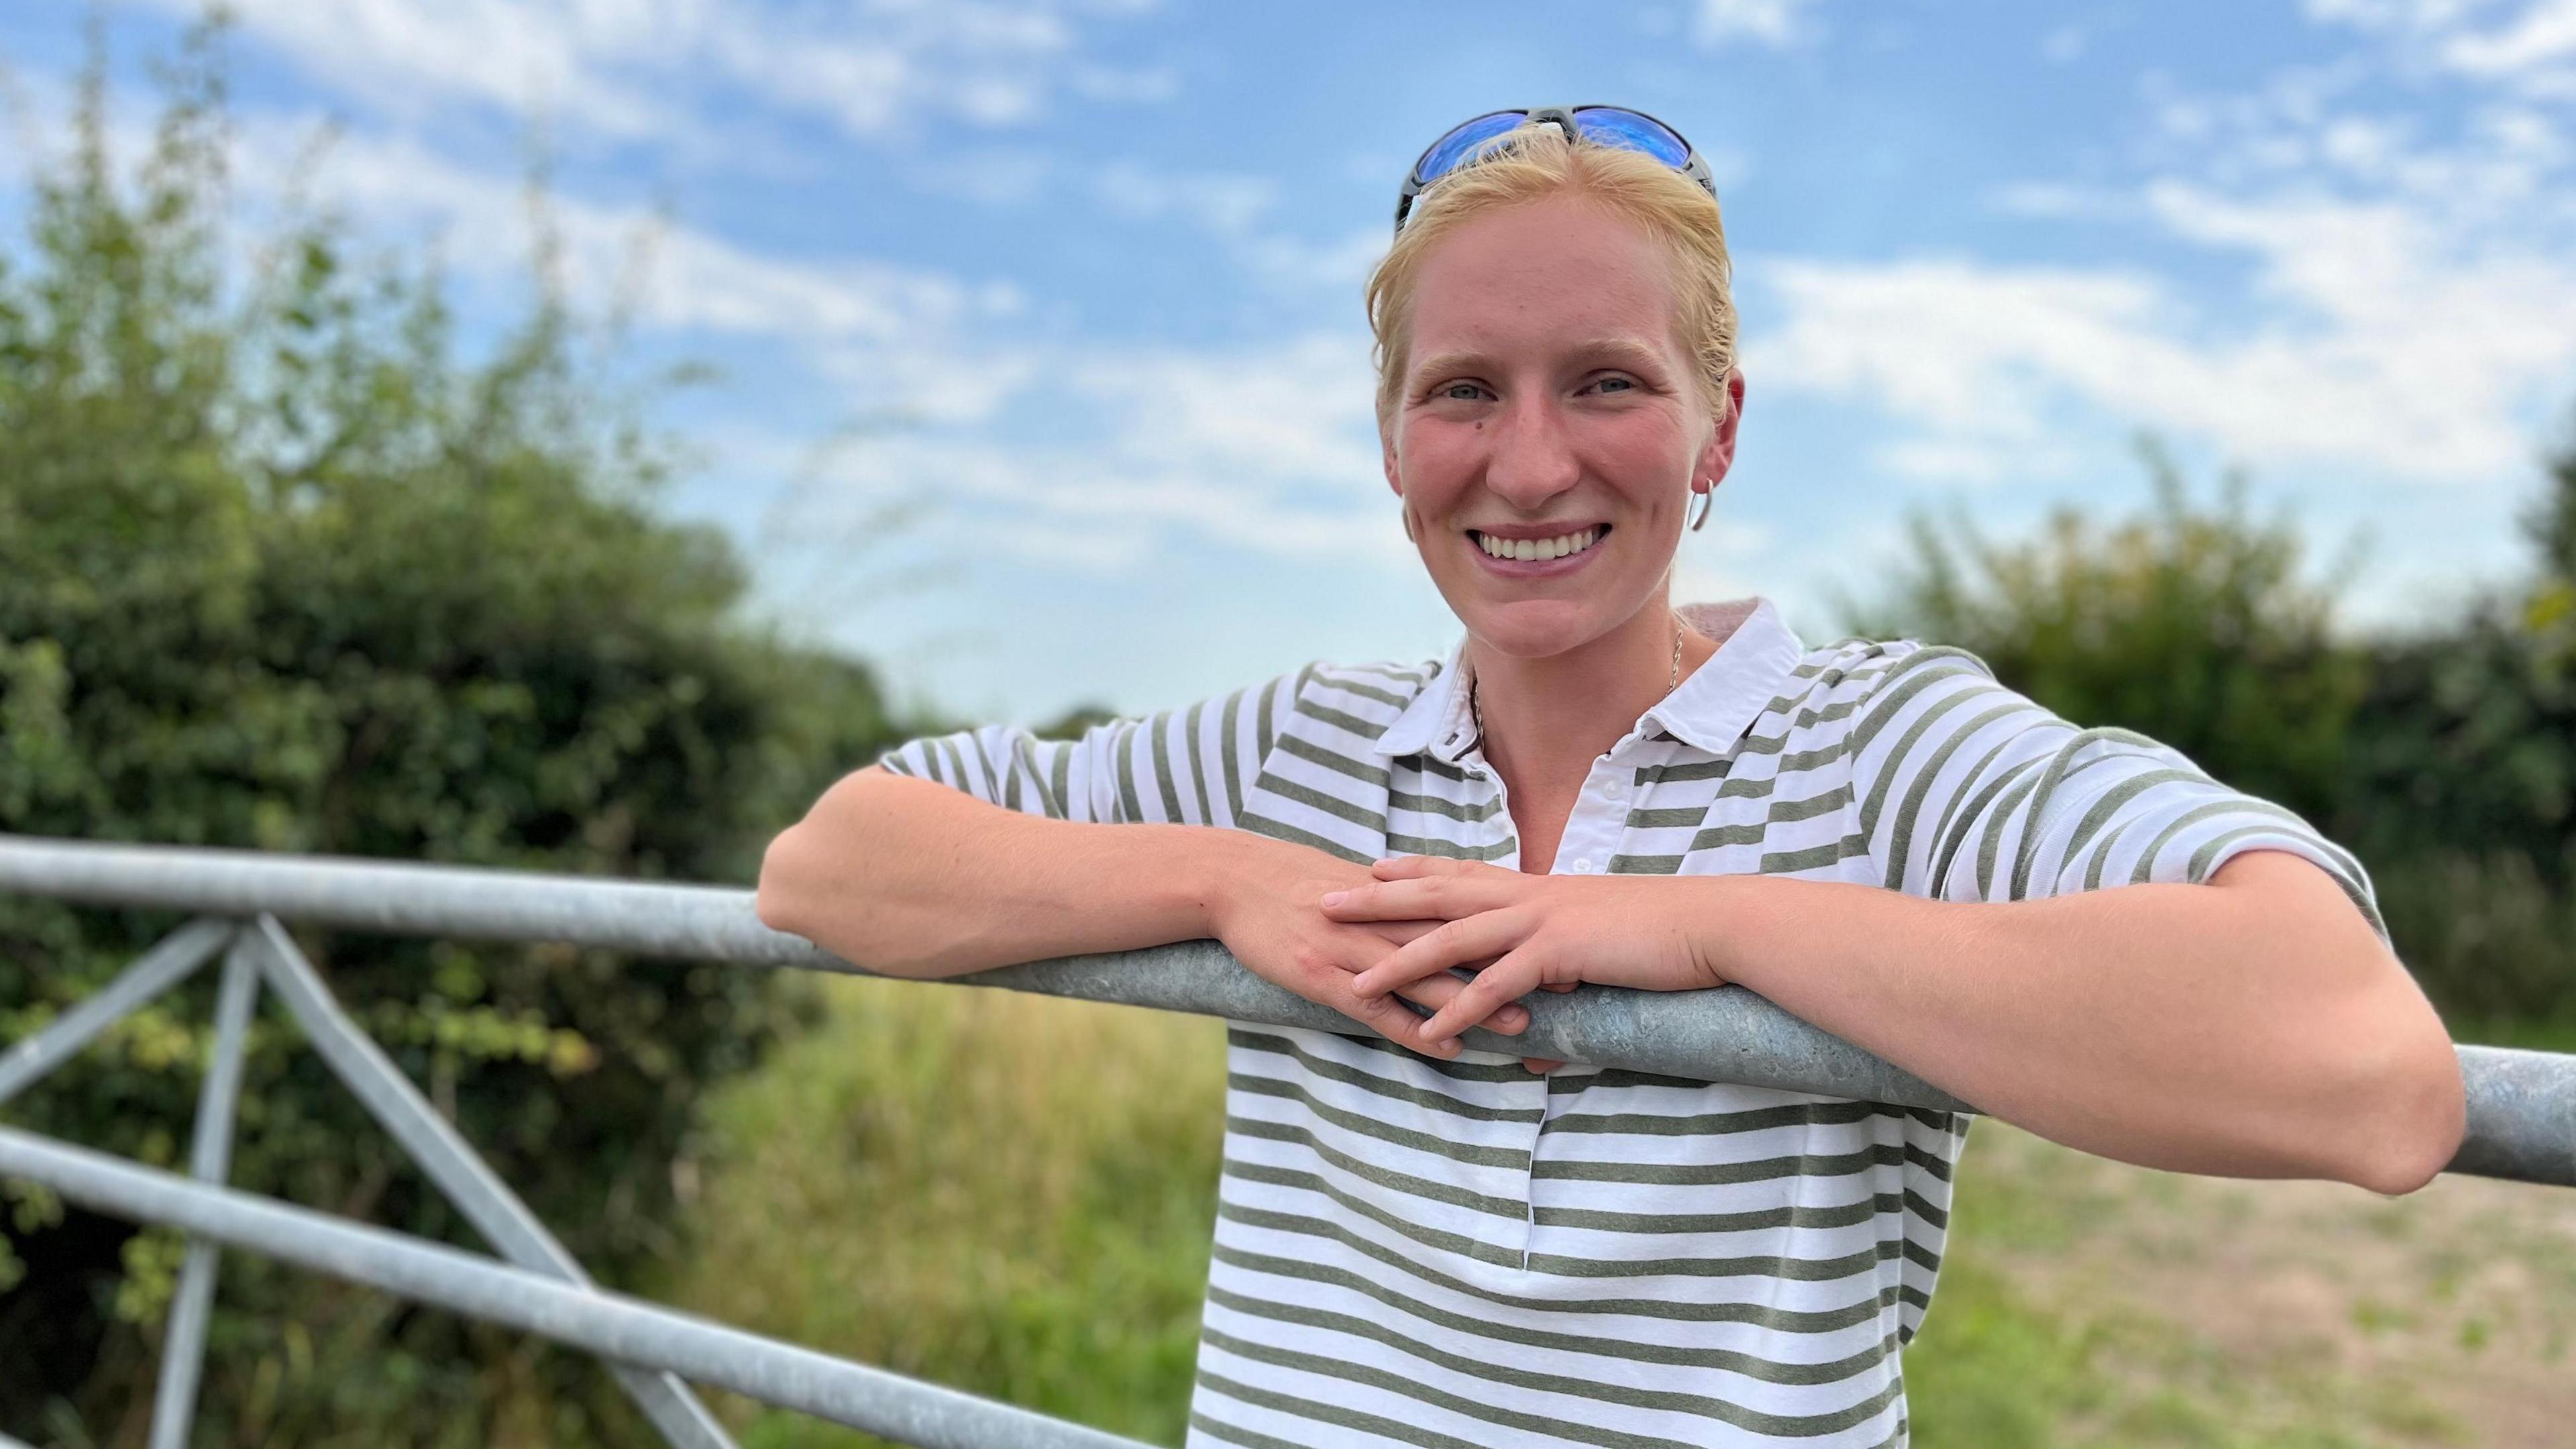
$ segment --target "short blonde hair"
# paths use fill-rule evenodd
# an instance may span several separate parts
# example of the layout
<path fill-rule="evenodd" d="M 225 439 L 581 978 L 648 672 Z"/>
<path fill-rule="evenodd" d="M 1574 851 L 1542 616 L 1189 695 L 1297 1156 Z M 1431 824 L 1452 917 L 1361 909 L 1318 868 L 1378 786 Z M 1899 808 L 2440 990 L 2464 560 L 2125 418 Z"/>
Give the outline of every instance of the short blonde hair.
<path fill-rule="evenodd" d="M 1697 359 L 1701 390 L 1713 417 L 1724 419 L 1729 408 L 1728 381 L 1737 364 L 1737 314 L 1731 295 L 1731 265 L 1719 207 L 1712 196 L 1680 171 L 1638 151 L 1573 139 L 1552 122 L 1524 124 L 1487 145 L 1481 158 L 1439 179 L 1423 192 L 1368 282 L 1365 295 L 1378 372 L 1377 415 L 1382 429 L 1392 426 L 1409 360 L 1412 297 L 1423 262 L 1442 237 L 1475 216 L 1560 195 L 1585 197 L 1642 226 L 1673 258 L 1678 334 Z"/>

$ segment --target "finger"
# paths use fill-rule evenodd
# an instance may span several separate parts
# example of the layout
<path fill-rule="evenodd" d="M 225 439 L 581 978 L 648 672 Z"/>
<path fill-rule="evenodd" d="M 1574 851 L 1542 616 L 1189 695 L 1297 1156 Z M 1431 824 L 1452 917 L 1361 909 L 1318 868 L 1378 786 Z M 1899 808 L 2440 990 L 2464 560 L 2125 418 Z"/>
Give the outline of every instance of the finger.
<path fill-rule="evenodd" d="M 1535 989 L 1540 983 L 1541 966 L 1536 954 L 1517 949 L 1481 971 L 1460 993 L 1422 1025 L 1422 1037 L 1435 1043 L 1453 1041 L 1466 1027 L 1491 1015 L 1499 1006 Z"/>
<path fill-rule="evenodd" d="M 1399 1045 L 1437 1057 L 1454 1057 L 1462 1047 L 1451 1033 L 1449 1038 L 1432 1038 L 1423 1031 L 1424 1019 L 1416 1016 L 1391 997 L 1361 997 L 1344 988 L 1317 999 Z"/>
<path fill-rule="evenodd" d="M 1406 920 L 1402 921 L 1368 922 L 1351 923 L 1389 944 L 1399 946 L 1406 944 L 1438 927 L 1442 922 L 1434 920 Z"/>
<path fill-rule="evenodd" d="M 1394 920 L 1450 920 L 1509 904 L 1515 891 L 1509 881 L 1480 882 L 1450 877 L 1432 877 L 1360 885 L 1327 893 L 1319 901 L 1320 910 L 1330 919 L 1354 923 Z"/>
<path fill-rule="evenodd" d="M 1364 995 L 1382 995 L 1437 973 L 1500 956 L 1517 946 L 1530 929 L 1520 913 L 1511 911 L 1489 911 L 1444 924 L 1397 949 L 1354 978 L 1354 989 Z"/>
<path fill-rule="evenodd" d="M 1565 1065 L 1564 1060 L 1532 1057 L 1523 1057 L 1522 1062 L 1526 1069 L 1537 1074 L 1548 1074 Z"/>
<path fill-rule="evenodd" d="M 1434 1013 L 1454 999 L 1465 987 L 1466 983 L 1454 974 L 1440 973 L 1393 993 Z M 1516 1035 L 1527 1028 L 1531 1020 L 1528 1010 L 1517 1003 L 1506 1003 L 1481 1024 L 1487 1029 L 1506 1035 Z"/>
<path fill-rule="evenodd" d="M 1553 992 L 1562 994 L 1575 990 L 1580 983 L 1569 981 L 1551 981 L 1544 984 L 1544 989 Z"/>
<path fill-rule="evenodd" d="M 1371 874 L 1383 881 L 1459 875 L 1473 868 L 1474 862 L 1434 856 L 1408 855 L 1384 858 L 1371 863 Z"/>

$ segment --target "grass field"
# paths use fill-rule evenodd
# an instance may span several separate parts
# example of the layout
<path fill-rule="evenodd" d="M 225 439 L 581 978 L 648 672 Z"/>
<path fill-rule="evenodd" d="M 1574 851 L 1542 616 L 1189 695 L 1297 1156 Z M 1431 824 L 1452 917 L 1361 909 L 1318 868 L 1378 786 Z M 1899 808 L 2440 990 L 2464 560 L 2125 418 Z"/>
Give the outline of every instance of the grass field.
<path fill-rule="evenodd" d="M 854 980 L 836 982 L 826 1021 L 713 1105 L 705 1153 L 682 1166 L 696 1247 L 669 1300 L 765 1332 L 1157 1442 L 1177 1443 L 1185 1413 L 1218 1156 L 1222 1027 L 1209 1021 L 989 992 Z M 2177 1177 L 2086 1158 L 1991 1121 L 1972 1130 L 1948 1267 L 1907 1373 L 1920 1449 L 2054 1449 L 2058 1446 L 2559 1446 L 2576 1439 L 2576 1193 L 2454 1178 L 2398 1202 L 2327 1183 L 2260 1184 Z M 748 1449 L 865 1445 L 866 1437 L 736 1401 L 724 1405 Z"/>

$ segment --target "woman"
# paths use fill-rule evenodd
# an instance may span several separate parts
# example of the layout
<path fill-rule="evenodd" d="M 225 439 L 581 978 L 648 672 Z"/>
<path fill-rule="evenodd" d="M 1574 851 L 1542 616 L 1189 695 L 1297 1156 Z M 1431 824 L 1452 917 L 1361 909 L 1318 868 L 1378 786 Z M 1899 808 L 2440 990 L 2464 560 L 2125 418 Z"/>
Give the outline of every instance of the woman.
<path fill-rule="evenodd" d="M 1254 971 L 1351 1017 L 1354 1035 L 1242 1026 L 1232 1030 L 1225 1162 L 1193 1411 L 1193 1444 L 1902 1445 L 1908 1433 L 1899 1357 L 1930 1301 L 1965 1118 L 1784 1092 L 1528 1061 L 1462 1048 L 1462 1029 L 1523 1030 L 1522 994 L 1590 982 L 1667 991 L 1737 983 L 2005 1118 L 2087 1151 L 2174 1170 L 2326 1178 L 2403 1193 L 2440 1170 L 2463 1131 L 2462 1089 L 2446 1032 L 2383 941 L 2361 869 L 2290 813 L 2219 786 L 2174 752 L 2125 731 L 2078 729 L 1996 684 L 1972 656 L 1898 641 L 1804 645 L 1762 600 L 1676 613 L 1667 592 L 1685 516 L 1728 472 L 1744 400 L 1719 207 L 1686 143 L 1635 112 L 1592 109 L 1478 117 L 1432 147 L 1406 184 L 1395 243 L 1370 282 L 1385 471 L 1408 533 L 1466 636 L 1445 663 L 1321 667 L 1064 744 L 997 727 L 909 745 L 837 785 L 769 851 L 758 893 L 763 918 L 879 971 L 930 978 L 1039 958 L 1214 936 Z"/>

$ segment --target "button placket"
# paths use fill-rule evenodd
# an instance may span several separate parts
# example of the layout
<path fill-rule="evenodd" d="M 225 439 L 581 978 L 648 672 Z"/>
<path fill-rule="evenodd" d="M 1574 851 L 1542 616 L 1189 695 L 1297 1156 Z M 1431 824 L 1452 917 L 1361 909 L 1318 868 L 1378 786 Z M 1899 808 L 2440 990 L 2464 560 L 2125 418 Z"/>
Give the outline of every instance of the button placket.
<path fill-rule="evenodd" d="M 1549 1077 L 1536 1073 L 1524 1073 L 1526 1080 L 1502 1083 L 1503 1106 L 1528 1110 L 1530 1120 L 1526 1159 L 1516 1190 L 1524 1206 L 1519 1248 L 1522 1270 L 1526 1272 L 1531 1239 L 1535 1228 L 1535 1166 L 1549 1101 Z M 1482 844 L 1489 849 L 1499 844 L 1506 851 L 1489 862 L 1504 869 L 1519 869 L 1518 830 L 1510 811 L 1508 790 L 1499 772 L 1483 757 L 1480 743 L 1460 755 L 1458 763 L 1472 778 L 1484 783 L 1493 791 L 1494 810 L 1488 818 L 1490 832 Z"/>
<path fill-rule="evenodd" d="M 1555 872 L 1565 874 L 1593 874 L 1606 872 L 1625 835 L 1632 769 L 1620 750 L 1597 759 L 1568 819 L 1566 831 L 1560 842 Z"/>

